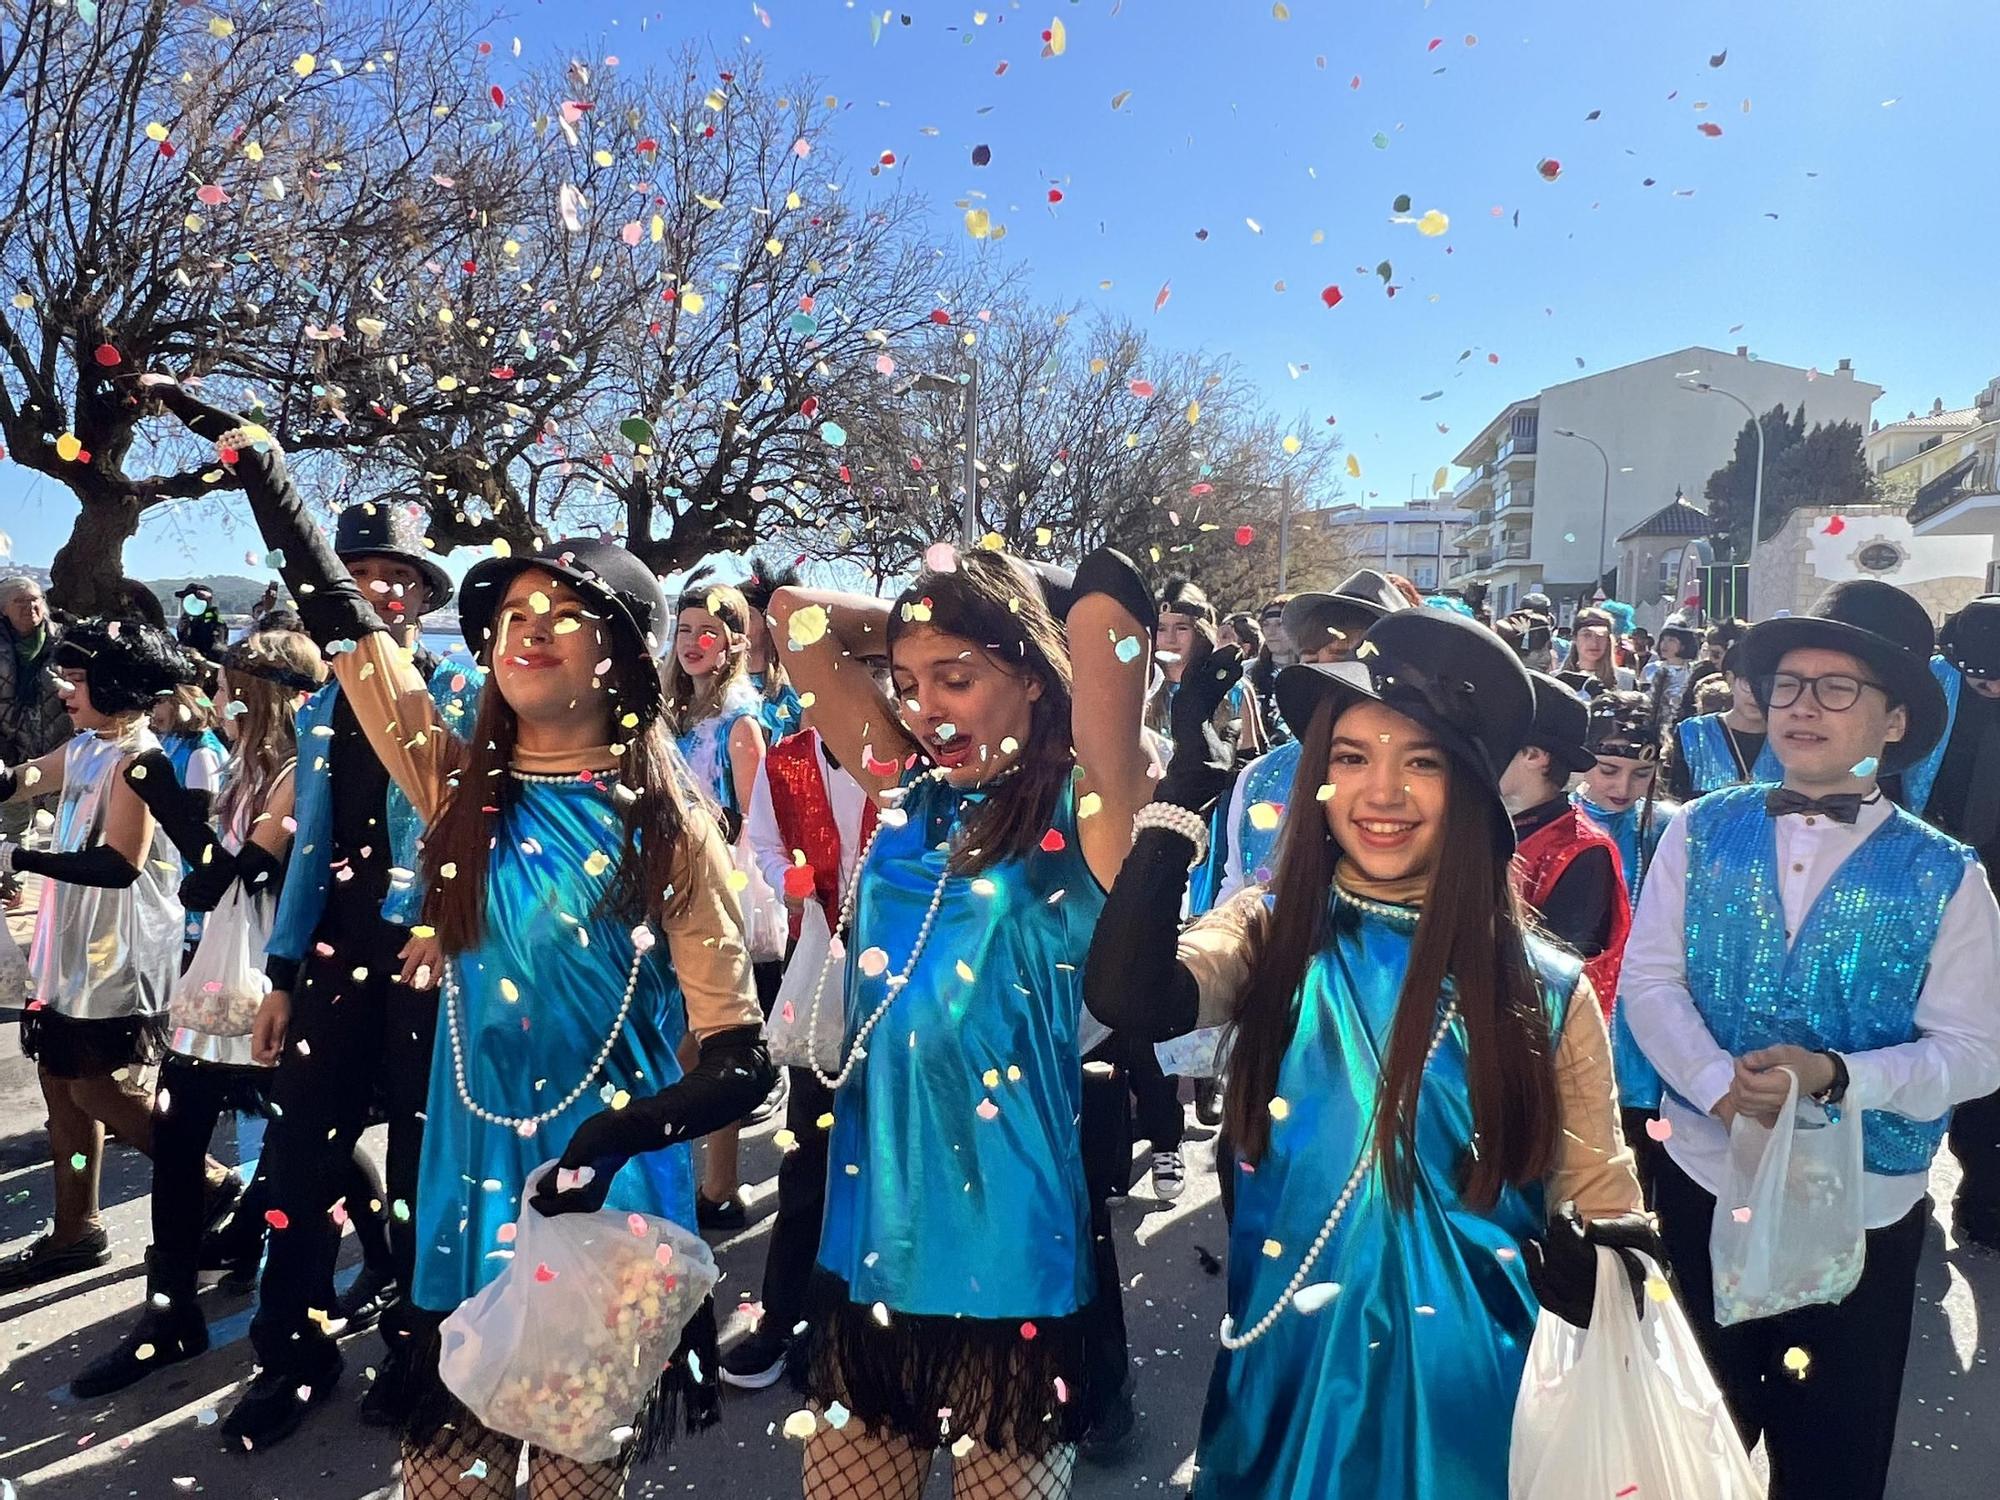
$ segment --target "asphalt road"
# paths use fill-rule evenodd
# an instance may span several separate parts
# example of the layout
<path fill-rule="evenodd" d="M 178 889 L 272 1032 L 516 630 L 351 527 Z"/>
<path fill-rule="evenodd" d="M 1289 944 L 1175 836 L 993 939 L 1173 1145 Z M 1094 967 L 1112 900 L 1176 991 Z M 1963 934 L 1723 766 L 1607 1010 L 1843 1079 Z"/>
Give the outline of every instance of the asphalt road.
<path fill-rule="evenodd" d="M 288 1444 L 254 1456 L 223 1451 L 213 1423 L 249 1372 L 249 1300 L 203 1293 L 214 1339 L 210 1352 L 109 1400 L 83 1404 L 68 1396 L 67 1380 L 115 1341 L 142 1295 L 141 1257 L 147 1237 L 148 1164 L 134 1153 L 114 1147 L 105 1169 L 104 1202 L 117 1259 L 104 1269 L 0 1299 L 0 1500 L 12 1487 L 39 1500 L 195 1494 L 262 1500 L 383 1500 L 396 1493 L 393 1438 L 360 1425 L 355 1410 L 379 1346 L 370 1333 L 346 1341 L 347 1374 L 334 1398 Z M 1145 1177 L 1115 1210 L 1141 1419 L 1129 1456 L 1115 1465 L 1079 1467 L 1075 1493 L 1082 1498 L 1184 1492 L 1223 1303 L 1222 1279 L 1201 1270 L 1202 1252 L 1221 1253 L 1225 1240 L 1213 1179 L 1211 1132 L 1196 1127 L 1188 1143 L 1188 1191 L 1172 1205 L 1154 1201 Z M 1891 1495 L 1894 1500 L 1951 1500 L 1992 1496 L 2000 1469 L 2000 1366 L 1993 1357 L 2000 1323 L 2000 1255 L 1955 1244 L 1941 1215 L 1925 1247 Z M 632 1496 L 787 1497 L 799 1494 L 799 1447 L 779 1432 L 798 1400 L 781 1387 L 755 1394 L 731 1393 L 723 1424 L 634 1473 Z M 24 1245 L 48 1210 L 50 1180 L 38 1090 L 18 1050 L 17 1026 L 0 1021 L 0 1252 Z M 775 1186 L 774 1122 L 746 1133 L 742 1158 L 752 1225 L 731 1239 L 712 1238 L 724 1276 L 717 1297 L 727 1307 L 756 1292 Z M 1934 1197 L 1947 1204 L 1956 1169 L 1946 1154 L 1934 1173 Z M 231 1161 L 234 1139 L 227 1125 L 216 1154 Z M 948 1493 L 941 1471 L 925 1494 Z"/>

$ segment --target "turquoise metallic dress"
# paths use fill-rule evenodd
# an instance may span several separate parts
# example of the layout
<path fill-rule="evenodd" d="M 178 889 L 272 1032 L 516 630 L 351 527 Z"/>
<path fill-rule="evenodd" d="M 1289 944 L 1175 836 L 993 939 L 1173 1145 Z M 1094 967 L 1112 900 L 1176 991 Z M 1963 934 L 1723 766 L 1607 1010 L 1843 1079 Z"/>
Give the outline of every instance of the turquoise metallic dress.
<path fill-rule="evenodd" d="M 1308 1284 L 1335 1282 L 1340 1289 L 1314 1313 L 1288 1309 L 1260 1341 L 1218 1355 L 1203 1415 L 1194 1495 L 1221 1500 L 1364 1496 L 1414 1500 L 1505 1500 L 1514 1402 L 1538 1311 L 1517 1247 L 1544 1230 L 1543 1190 L 1506 1188 L 1491 1210 L 1468 1207 L 1455 1187 L 1473 1136 L 1463 1026 L 1455 1022 L 1429 1065 L 1419 1093 L 1412 1206 L 1396 1209 L 1379 1170 L 1370 1172 L 1317 1260 Z M 1416 924 L 1417 911 L 1338 894 L 1331 939 L 1310 964 L 1300 995 L 1297 1027 L 1281 1064 L 1276 1094 L 1290 1105 L 1261 1161 L 1239 1177 L 1229 1253 L 1228 1308 L 1235 1327 L 1247 1330 L 1275 1305 L 1362 1155 Z M 1579 969 L 1532 942 L 1554 1036 L 1560 1032 Z"/>
<path fill-rule="evenodd" d="M 811 1396 L 927 1447 L 940 1444 L 939 1408 L 953 1409 L 942 1442 L 968 1431 L 992 1447 L 1038 1452 L 1080 1436 L 1094 1411 L 1082 1348 L 1096 1281 L 1078 1123 L 1081 1106 L 1081 972 L 1104 897 L 1080 850 L 1072 777 L 1038 850 L 947 881 L 918 965 L 870 1037 L 865 1057 L 835 1096 L 826 1205 L 800 1376 Z M 908 784 L 901 827 L 885 819 L 863 871 L 848 959 L 844 1057 L 912 955 L 961 821 L 980 797 L 925 774 Z"/>
<path fill-rule="evenodd" d="M 499 1233 L 517 1219 L 532 1170 L 559 1157 L 579 1123 L 605 1107 L 612 1090 L 654 1094 L 682 1077 L 675 1051 L 685 1030 L 684 1005 L 663 938 L 640 960 L 633 1003 L 599 1078 L 566 1111 L 527 1135 L 474 1116 L 458 1097 L 452 1030 L 462 1050 L 466 1089 L 483 1110 L 506 1117 L 533 1116 L 552 1107 L 583 1079 L 618 1015 L 634 950 L 632 923 L 599 908 L 617 873 L 590 856 L 622 847 L 623 827 L 606 783 L 572 778 L 561 781 L 519 780 L 498 821 L 488 869 L 484 936 L 479 946 L 449 961 L 448 1007 L 440 1022 L 431 1071 L 417 1200 L 415 1301 L 432 1312 L 447 1313 L 492 1281 L 511 1256 Z M 685 1142 L 632 1158 L 610 1186 L 607 1208 L 661 1216 L 690 1229 L 695 1225 L 690 1147 Z"/>
<path fill-rule="evenodd" d="M 1646 803 L 1638 802 L 1618 814 L 1597 807 L 1580 790 L 1572 796 L 1577 806 L 1605 830 L 1618 846 L 1633 910 L 1636 914 L 1646 870 L 1668 824 L 1680 813 L 1680 804 L 1656 799 L 1641 851 L 1640 829 Z M 1614 996 L 1611 1020 L 1613 1058 L 1621 1108 L 1647 1113 L 1658 1109 L 1664 1088 L 1658 1074 L 1639 1047 L 1624 1016 L 1622 1006 Z"/>

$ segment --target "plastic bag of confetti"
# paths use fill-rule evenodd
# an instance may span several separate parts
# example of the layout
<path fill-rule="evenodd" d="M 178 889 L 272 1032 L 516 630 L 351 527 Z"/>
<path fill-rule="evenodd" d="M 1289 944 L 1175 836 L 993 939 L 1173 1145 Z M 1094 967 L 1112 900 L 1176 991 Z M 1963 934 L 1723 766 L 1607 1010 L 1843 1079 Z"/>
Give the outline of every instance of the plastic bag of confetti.
<path fill-rule="evenodd" d="M 1655 1266 L 1651 1266 L 1643 1318 L 1635 1313 L 1629 1282 L 1616 1253 L 1600 1247 L 1591 1326 L 1579 1330 L 1548 1310 L 1540 1313 L 1516 1398 L 1509 1467 L 1508 1500 L 1573 1500 L 1583 1496 L 1648 1500 L 1758 1500 L 1767 1492 L 1738 1436 L 1684 1314 Z"/>
<path fill-rule="evenodd" d="M 838 1071 L 844 1030 L 845 967 L 832 944 L 830 929 L 823 907 L 817 900 L 808 900 L 802 905 L 799 934 L 765 1025 L 766 1042 L 772 1061 L 783 1068 L 815 1065 L 829 1073 Z"/>
<path fill-rule="evenodd" d="M 1858 1110 L 1825 1107 L 1799 1095 L 1797 1078 L 1788 1071 L 1788 1096 L 1775 1129 L 1738 1114 L 1730 1130 L 1730 1164 L 1718 1194 L 1710 1239 L 1716 1322 L 1723 1326 L 1768 1317 L 1805 1305 L 1839 1302 L 1859 1283 L 1865 1257 L 1862 1122 Z"/>
<path fill-rule="evenodd" d="M 605 1210 L 546 1217 L 525 1203 L 525 1193 L 509 1263 L 493 1281 L 448 1316 L 441 1329 L 440 1372 L 446 1386 L 487 1427 L 579 1461 L 602 1462 L 618 1456 L 677 1347 L 683 1331 L 708 1296 L 718 1275 L 712 1254 L 698 1236 L 660 1217 Z M 529 1176 L 531 1183 L 555 1166 L 552 1162 Z"/>

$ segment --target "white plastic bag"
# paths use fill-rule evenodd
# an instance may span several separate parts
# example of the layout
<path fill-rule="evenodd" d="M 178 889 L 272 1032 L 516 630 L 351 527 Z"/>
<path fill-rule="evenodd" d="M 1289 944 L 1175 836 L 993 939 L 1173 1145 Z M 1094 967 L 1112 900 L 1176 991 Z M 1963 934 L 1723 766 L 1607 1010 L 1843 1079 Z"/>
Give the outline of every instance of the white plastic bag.
<path fill-rule="evenodd" d="M 783 959 L 789 934 L 789 919 L 783 899 L 771 889 L 757 860 L 746 829 L 732 848 L 732 862 L 736 871 L 744 877 L 742 881 L 731 881 L 740 905 L 745 946 L 752 961 L 760 964 Z"/>
<path fill-rule="evenodd" d="M 526 1191 L 509 1262 L 496 1279 L 446 1317 L 441 1330 L 440 1373 L 447 1387 L 487 1427 L 582 1462 L 601 1462 L 617 1457 L 689 1323 L 718 1279 L 713 1257 L 700 1237 L 661 1218 L 606 1210 L 546 1217 L 526 1203 Z M 555 1166 L 552 1162 L 528 1175 L 531 1185 Z"/>
<path fill-rule="evenodd" d="M 799 937 L 788 962 L 764 1030 L 771 1061 L 782 1067 L 816 1066 L 831 1073 L 838 1069 L 844 1032 L 844 958 L 833 938 L 823 907 L 817 899 L 807 899 L 802 910 Z M 811 1030 L 815 988 L 819 989 L 817 1027 Z"/>
<path fill-rule="evenodd" d="M 232 882 L 217 908 L 207 915 L 196 951 L 170 993 L 168 1008 L 170 1026 L 221 1038 L 248 1036 L 261 1003 L 272 987 L 262 970 L 275 909 L 275 899 L 267 894 L 248 895 L 240 882 Z"/>
<path fill-rule="evenodd" d="M 1804 1305 L 1839 1302 L 1859 1283 L 1865 1257 L 1862 1124 L 1858 1110 L 1831 1111 L 1798 1093 L 1798 1079 L 1788 1071 L 1788 1098 L 1774 1129 L 1738 1114 L 1730 1131 L 1730 1167 L 1717 1198 L 1710 1240 L 1716 1321 L 1722 1326 L 1772 1316 Z"/>
<path fill-rule="evenodd" d="M 1591 1328 L 1577 1329 L 1546 1309 L 1539 1316 L 1516 1401 L 1509 1466 L 1508 1500 L 1567 1500 L 1624 1495 L 1650 1500 L 1755 1500 L 1766 1493 L 1731 1421 L 1685 1316 L 1675 1300 L 1646 1297 L 1644 1321 L 1635 1316 L 1629 1283 L 1617 1253 L 1600 1247 Z"/>

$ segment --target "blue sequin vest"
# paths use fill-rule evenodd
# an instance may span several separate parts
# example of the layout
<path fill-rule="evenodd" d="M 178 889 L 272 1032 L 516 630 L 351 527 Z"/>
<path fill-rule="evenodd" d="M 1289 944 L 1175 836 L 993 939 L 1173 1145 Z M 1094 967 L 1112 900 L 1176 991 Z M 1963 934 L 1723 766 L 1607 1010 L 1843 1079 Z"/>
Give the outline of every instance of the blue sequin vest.
<path fill-rule="evenodd" d="M 1681 755 L 1697 796 L 1744 782 L 1730 734 L 1721 714 L 1706 714 L 1683 720 L 1676 728 Z M 1783 781 L 1783 769 L 1767 740 L 1760 750 L 1747 780 L 1756 783 L 1778 783 Z"/>
<path fill-rule="evenodd" d="M 1282 825 L 1282 817 L 1299 762 L 1301 746 L 1293 740 L 1263 755 L 1243 773 L 1245 782 L 1244 813 L 1233 833 L 1238 842 L 1241 866 L 1249 883 L 1262 883 L 1268 881 L 1270 860 Z M 1255 827 L 1251 810 L 1265 802 L 1279 809 L 1279 816 L 1267 830 Z"/>
<path fill-rule="evenodd" d="M 1774 820 L 1763 811 L 1764 788 L 1742 787 L 1714 793 L 1688 809 L 1688 869 L 1686 890 L 1687 980 L 1695 1005 L 1716 1042 L 1733 1057 L 1774 1043 L 1847 1052 L 1894 1046 L 1916 1038 L 1914 1012 L 1944 911 L 1974 858 L 1968 849 L 1899 808 L 1834 871 L 1788 948 L 1779 880 Z M 1950 1113 L 1929 1122 L 1875 1109 L 1863 1113 L 1865 1165 L 1869 1171 L 1893 1176 L 1926 1170 L 1944 1133 Z"/>

